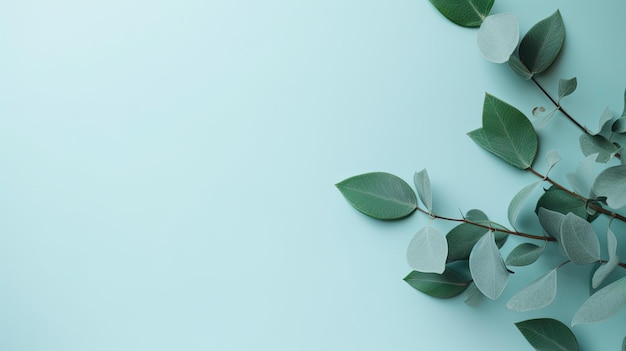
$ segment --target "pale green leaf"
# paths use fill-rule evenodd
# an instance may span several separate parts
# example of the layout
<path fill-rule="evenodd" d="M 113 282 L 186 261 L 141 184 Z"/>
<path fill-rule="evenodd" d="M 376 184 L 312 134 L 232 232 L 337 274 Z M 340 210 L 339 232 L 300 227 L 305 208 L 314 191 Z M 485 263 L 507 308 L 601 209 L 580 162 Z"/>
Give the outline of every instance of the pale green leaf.
<path fill-rule="evenodd" d="M 620 165 L 607 168 L 598 175 L 593 183 L 591 191 L 593 196 L 598 197 L 606 197 L 606 203 L 612 208 L 617 209 L 626 205 L 626 180 L 626 165 Z"/>
<path fill-rule="evenodd" d="M 599 127 L 597 132 L 592 131 L 587 128 L 585 128 L 588 132 L 590 135 L 594 136 L 599 134 L 603 131 L 608 127 L 610 121 L 613 119 L 614 115 L 613 111 L 608 107 L 607 106 L 601 115 L 598 123 Z"/>
<path fill-rule="evenodd" d="M 407 260 L 410 267 L 415 270 L 426 273 L 436 273 L 440 274 L 444 272 L 446 261 L 448 254 L 448 247 L 446 237 L 440 232 L 432 226 L 426 226 L 416 233 L 410 242 L 407 251 Z"/>
<path fill-rule="evenodd" d="M 509 67 L 517 74 L 521 77 L 526 80 L 529 80 L 533 75 L 516 54 L 512 54 L 509 59 L 508 62 Z"/>
<path fill-rule="evenodd" d="M 565 215 L 559 212 L 540 207 L 537 211 L 538 218 L 541 226 L 547 234 L 557 239 L 557 241 L 561 242 L 561 236 L 560 238 L 561 230 L 561 225 L 565 219 Z"/>
<path fill-rule="evenodd" d="M 479 305 L 482 301 L 484 296 L 476 286 L 473 282 L 468 288 L 466 294 L 466 298 L 463 302 L 469 306 L 474 307 L 475 307 Z"/>
<path fill-rule="evenodd" d="M 404 278 L 404 281 L 417 290 L 430 296 L 438 298 L 448 298 L 456 296 L 463 292 L 469 284 L 469 282 L 462 278 L 455 272 L 447 268 L 442 274 L 426 273 L 415 271 L 412 272 Z"/>
<path fill-rule="evenodd" d="M 554 14 L 542 20 L 532 27 L 524 37 L 521 42 L 519 48 L 519 53 L 520 59 L 532 74 L 540 73 L 548 69 L 556 59 L 561 51 L 565 37 L 565 27 L 560 12 L 557 10 Z"/>
<path fill-rule="evenodd" d="M 553 269 L 546 274 L 539 278 L 517 293 L 508 301 L 506 305 L 509 309 L 522 312 L 534 310 L 542 308 L 552 303 L 556 296 L 557 288 L 557 269 Z"/>
<path fill-rule="evenodd" d="M 573 318 L 572 325 L 600 322 L 611 317 L 626 305 L 626 276 L 614 282 L 599 290 L 587 299 L 575 314 Z"/>
<path fill-rule="evenodd" d="M 617 133 L 625 133 L 626 131 L 626 117 L 624 116 L 622 116 L 614 121 L 612 125 L 612 132 Z"/>
<path fill-rule="evenodd" d="M 572 213 L 567 213 L 561 223 L 560 232 L 561 243 L 566 254 L 574 264 L 586 264 L 598 261 L 600 258 L 600 246 L 598 238 L 590 223 L 584 219 Z"/>
<path fill-rule="evenodd" d="M 561 100 L 562 98 L 571 94 L 576 90 L 577 86 L 577 81 L 576 77 L 574 77 L 570 79 L 560 79 L 559 81 L 558 94 L 558 100 Z"/>
<path fill-rule="evenodd" d="M 484 57 L 488 60 L 495 63 L 502 63 L 507 62 L 509 58 L 517 46 L 519 39 L 519 26 L 516 17 L 511 14 L 501 13 L 488 16 L 484 21 L 480 27 L 477 34 L 477 44 Z"/>
<path fill-rule="evenodd" d="M 369 216 L 379 219 L 399 219 L 407 216 L 417 209 L 417 198 L 414 192 L 409 185 L 400 178 L 392 174 L 381 172 L 376 172 L 358 175 L 347 179 L 335 185 L 350 204 L 359 211 Z"/>
<path fill-rule="evenodd" d="M 545 245 L 541 246 L 536 245 L 531 243 L 522 243 L 514 248 L 507 257 L 505 262 L 507 266 L 525 266 L 534 263 L 541 255 L 545 249 Z"/>
<path fill-rule="evenodd" d="M 484 295 L 493 300 L 497 299 L 504 289 L 508 281 L 509 273 L 507 269 L 496 245 L 493 232 L 489 230 L 476 244 L 470 253 L 469 262 L 470 271 L 475 284 Z"/>
<path fill-rule="evenodd" d="M 600 163 L 606 163 L 612 159 L 619 150 L 617 146 L 601 135 L 591 135 L 584 133 L 579 136 L 579 142 L 582 153 L 586 156 L 597 154 L 596 161 Z"/>
<path fill-rule="evenodd" d="M 599 287 L 602 283 L 614 269 L 618 266 L 619 262 L 619 258 L 616 253 L 617 251 L 617 239 L 610 227 L 607 231 L 607 249 L 609 258 L 607 262 L 599 266 L 593 275 L 592 280 L 592 288 L 595 289 Z"/>
<path fill-rule="evenodd" d="M 510 164 L 521 169 L 526 169 L 531 166 L 536 156 L 538 145 L 538 139 L 535 131 L 530 121 L 517 109 L 492 95 L 486 94 L 483 106 L 483 119 L 482 117 L 483 128 L 467 133 L 478 145 L 491 152 Z"/>
<path fill-rule="evenodd" d="M 580 162 L 575 172 L 567 174 L 567 178 L 571 185 L 578 194 L 586 198 L 590 197 L 592 184 L 595 178 L 594 169 L 595 163 L 596 165 L 597 154 L 593 154 L 586 157 Z"/>
<path fill-rule="evenodd" d="M 514 227 L 516 226 L 517 218 L 522 207 L 527 199 L 537 186 L 542 183 L 542 181 L 538 181 L 524 187 L 514 196 L 509 205 L 508 210 L 508 219 L 510 224 Z"/>
<path fill-rule="evenodd" d="M 559 321 L 547 318 L 533 319 L 515 323 L 516 326 L 529 343 L 538 351 L 579 351 L 579 346 L 574 334 L 566 325 Z"/>
<path fill-rule="evenodd" d="M 554 166 L 556 164 L 562 159 L 556 150 L 552 149 L 546 153 L 546 158 L 548 165 L 546 173 L 546 175 L 549 174 L 549 173 Z"/>
<path fill-rule="evenodd" d="M 423 170 L 414 174 L 414 183 L 419 197 L 422 202 L 430 213 L 433 211 L 432 202 L 432 193 L 430 180 L 426 169 Z"/>
<path fill-rule="evenodd" d="M 495 0 L 430 0 L 431 3 L 447 18 L 455 24 L 466 27 L 479 27 L 490 11 Z"/>
<path fill-rule="evenodd" d="M 462 223 L 453 228 L 446 236 L 448 243 L 448 261 L 467 260 L 473 247 L 476 243 L 489 229 L 469 223 Z M 490 221 L 486 215 L 481 211 L 476 209 L 472 209 L 465 214 L 465 219 L 471 222 L 487 226 L 488 227 L 505 229 L 500 226 Z M 502 247 L 508 238 L 508 234 L 500 232 L 494 234 L 497 247 Z"/>

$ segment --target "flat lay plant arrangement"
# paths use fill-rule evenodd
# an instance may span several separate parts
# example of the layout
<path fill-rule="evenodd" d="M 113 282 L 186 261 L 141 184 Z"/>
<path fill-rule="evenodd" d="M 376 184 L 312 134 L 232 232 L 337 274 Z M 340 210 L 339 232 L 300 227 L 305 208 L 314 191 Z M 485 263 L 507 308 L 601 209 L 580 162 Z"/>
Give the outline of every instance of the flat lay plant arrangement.
<path fill-rule="evenodd" d="M 506 64 L 521 78 L 532 82 L 554 105 L 552 109 L 537 107 L 532 111 L 533 121 L 515 107 L 488 93 L 484 97 L 481 127 L 466 133 L 477 145 L 512 166 L 536 176 L 538 180 L 521 188 L 508 205 L 508 226 L 492 222 L 484 212 L 475 208 L 455 218 L 438 215 L 434 210 L 430 179 L 425 169 L 415 173 L 412 182 L 416 191 L 402 178 L 383 172 L 374 172 L 353 176 L 335 185 L 351 205 L 365 215 L 382 220 L 398 220 L 418 212 L 430 218 L 429 222 L 415 234 L 408 244 L 407 261 L 412 271 L 404 279 L 410 286 L 432 297 L 449 298 L 465 293 L 467 303 L 472 304 L 483 296 L 493 300 L 499 298 L 512 274 L 512 267 L 532 265 L 543 256 L 557 251 L 545 249 L 549 245 L 556 245 L 562 261 L 547 272 L 540 272 L 536 280 L 512 296 L 505 306 L 511 310 L 528 311 L 540 309 L 552 303 L 556 296 L 558 271 L 565 265 L 592 266 L 590 281 L 590 295 L 567 322 L 546 318 L 525 320 L 514 324 L 535 350 L 578 350 L 578 342 L 571 328 L 578 324 L 602 322 L 626 307 L 626 265 L 617 255 L 618 240 L 610 225 L 615 221 L 626 222 L 626 217 L 617 212 L 626 205 L 626 166 L 619 141 L 626 133 L 626 92 L 624 112 L 618 117 L 608 107 L 600 117 L 597 130 L 591 130 L 578 122 L 561 106 L 561 101 L 576 90 L 577 78 L 561 79 L 556 83 L 558 94 L 553 96 L 534 78 L 550 68 L 561 52 L 565 38 L 565 24 L 558 10 L 534 25 L 521 39 L 517 19 L 513 14 L 489 14 L 495 0 L 429 0 L 449 20 L 460 26 L 477 28 L 477 44 L 484 57 L 493 63 Z M 550 177 L 550 171 L 561 160 L 556 150 L 538 156 L 539 139 L 536 131 L 556 115 L 563 116 L 576 126 L 580 132 L 578 143 L 581 153 L 579 166 L 567 174 L 567 182 L 558 182 Z M 518 230 L 518 218 L 531 194 L 536 191 L 542 192 L 534 207 L 535 217 L 543 230 L 539 233 L 529 233 Z M 511 234 L 523 240 L 504 258 L 500 250 Z M 441 232 L 435 225 L 438 220 L 458 222 L 448 233 Z M 610 219 L 606 228 L 592 227 L 592 222 L 602 215 Z M 547 168 L 540 170 L 533 167 L 538 157 L 545 157 Z M 606 237 L 606 244 L 600 245 L 599 235 Z M 621 349 L 626 350 L 625 337 Z"/>

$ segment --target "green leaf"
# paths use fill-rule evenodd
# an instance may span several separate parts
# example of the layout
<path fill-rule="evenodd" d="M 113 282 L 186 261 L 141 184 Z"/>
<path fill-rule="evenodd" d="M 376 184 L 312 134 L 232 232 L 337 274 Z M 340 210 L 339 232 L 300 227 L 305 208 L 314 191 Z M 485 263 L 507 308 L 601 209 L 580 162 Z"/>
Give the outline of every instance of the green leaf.
<path fill-rule="evenodd" d="M 593 136 L 597 135 L 604 131 L 608 126 L 608 123 L 613 119 L 614 115 L 613 111 L 608 107 L 606 107 L 599 119 L 598 126 L 599 124 L 598 131 L 594 132 L 585 127 L 589 134 Z"/>
<path fill-rule="evenodd" d="M 414 174 L 414 183 L 416 187 L 417 192 L 420 199 L 430 213 L 433 211 L 432 202 L 432 193 L 430 180 L 426 169 L 423 170 Z"/>
<path fill-rule="evenodd" d="M 580 162 L 575 172 L 567 174 L 567 178 L 571 185 L 578 194 L 586 198 L 590 198 L 592 184 L 595 178 L 594 169 L 595 163 L 596 165 L 597 154 L 593 154 L 586 157 Z"/>
<path fill-rule="evenodd" d="M 626 305 L 626 276 L 614 282 L 599 290 L 587 299 L 575 314 L 572 322 L 572 326 L 579 324 L 594 323 L 605 320 L 611 317 Z"/>
<path fill-rule="evenodd" d="M 528 243 L 522 243 L 513 249 L 509 254 L 505 262 L 507 266 L 525 266 L 533 263 L 540 257 L 544 250 L 546 246 L 539 246 L 534 244 Z"/>
<path fill-rule="evenodd" d="M 626 131 L 626 117 L 622 116 L 614 121 L 611 128 L 612 132 L 617 133 L 625 133 Z"/>
<path fill-rule="evenodd" d="M 557 10 L 554 14 L 542 20 L 532 27 L 524 37 L 521 42 L 519 48 L 519 53 L 520 59 L 533 75 L 543 72 L 549 68 L 556 59 L 561 51 L 565 37 L 565 27 L 560 12 Z"/>
<path fill-rule="evenodd" d="M 620 165 L 607 168 L 598 175 L 593 183 L 591 191 L 594 197 L 606 197 L 606 203 L 612 208 L 617 209 L 626 205 L 626 182 L 624 181 L 626 178 L 626 165 Z"/>
<path fill-rule="evenodd" d="M 616 254 L 617 250 L 617 239 L 610 227 L 607 231 L 607 247 L 608 255 L 609 259 L 607 263 L 600 265 L 593 275 L 592 280 L 592 288 L 597 289 L 613 270 L 618 266 L 619 262 L 619 258 Z"/>
<path fill-rule="evenodd" d="M 616 145 L 611 142 L 602 135 L 591 135 L 584 133 L 580 135 L 579 140 L 580 147 L 582 152 L 585 156 L 589 156 L 594 154 L 598 154 L 596 160 L 600 163 L 607 163 L 619 150 Z"/>
<path fill-rule="evenodd" d="M 517 109 L 492 95 L 486 94 L 483 106 L 483 115 L 482 119 L 483 127 L 467 134 L 477 143 L 477 144 L 515 167 L 522 169 L 526 169 L 531 166 L 536 156 L 538 145 L 538 139 L 535 131 L 530 121 Z"/>
<path fill-rule="evenodd" d="M 479 305 L 482 301 L 484 296 L 476 286 L 473 282 L 472 284 L 470 284 L 467 290 L 466 297 L 465 301 L 463 302 L 469 306 L 474 307 L 475 307 Z"/>
<path fill-rule="evenodd" d="M 561 243 L 565 252 L 572 262 L 576 264 L 586 264 L 598 261 L 600 258 L 600 246 L 598 238 L 590 223 L 584 219 L 572 213 L 567 213 L 561 223 L 560 232 Z"/>
<path fill-rule="evenodd" d="M 561 160 L 561 158 L 557 151 L 553 149 L 553 150 L 548 151 L 546 154 L 546 160 L 548 164 L 548 169 L 547 167 L 546 175 L 548 175 L 551 170 L 554 166 L 556 164 Z"/>
<path fill-rule="evenodd" d="M 509 273 L 507 269 L 496 245 L 493 232 L 489 231 L 475 245 L 470 254 L 469 261 L 470 271 L 475 284 L 484 295 L 493 300 L 497 299 L 501 294 L 505 287 L 508 281 Z"/>
<path fill-rule="evenodd" d="M 509 59 L 508 62 L 509 67 L 517 74 L 521 77 L 526 80 L 529 80 L 533 75 L 516 54 L 512 54 Z"/>
<path fill-rule="evenodd" d="M 446 237 L 432 226 L 426 226 L 417 232 L 410 242 L 407 251 L 407 260 L 411 268 L 417 271 L 428 273 L 435 273 L 439 274 L 444 273 L 446 261 L 448 254 L 448 247 Z"/>
<path fill-rule="evenodd" d="M 519 27 L 517 19 L 513 14 L 501 13 L 488 16 L 484 21 L 480 27 L 477 34 L 477 44 L 484 57 L 488 60 L 495 63 L 502 63 L 507 62 L 512 53 L 516 48 L 519 41 Z"/>
<path fill-rule="evenodd" d="M 564 215 L 571 212 L 582 218 L 588 219 L 585 201 L 561 189 L 551 186 L 539 199 L 536 208 L 536 213 L 539 208 L 543 208 L 561 213 Z"/>
<path fill-rule="evenodd" d="M 447 18 L 455 24 L 466 27 L 479 27 L 490 11 L 495 0 L 430 0 L 431 3 Z"/>
<path fill-rule="evenodd" d="M 577 81 L 576 77 L 574 77 L 570 79 L 560 79 L 559 81 L 558 94 L 558 100 L 561 100 L 562 98 L 571 94 L 576 90 L 577 86 Z"/>
<path fill-rule="evenodd" d="M 456 296 L 462 293 L 470 283 L 451 270 L 447 268 L 442 274 L 426 273 L 415 271 L 412 272 L 404 278 L 404 281 L 417 290 L 430 296 L 438 298 L 448 298 Z"/>
<path fill-rule="evenodd" d="M 518 215 L 522 207 L 526 200 L 529 196 L 534 190 L 542 181 L 538 181 L 524 187 L 514 196 L 509 205 L 508 210 L 508 219 L 510 224 L 515 227 Z"/>
<path fill-rule="evenodd" d="M 542 308 L 553 302 L 557 291 L 557 269 L 553 269 L 546 274 L 539 278 L 517 293 L 508 301 L 506 305 L 509 309 L 522 312 L 534 310 Z"/>
<path fill-rule="evenodd" d="M 462 223 L 453 228 L 446 236 L 448 243 L 448 261 L 468 260 L 472 249 L 479 239 L 483 237 L 487 233 L 488 229 L 468 223 Z M 491 227 L 505 229 L 490 221 L 486 215 L 480 210 L 473 209 L 467 212 L 465 219 L 474 223 L 482 224 Z M 494 235 L 497 247 L 502 247 L 508 238 L 508 234 L 497 231 Z"/>
<path fill-rule="evenodd" d="M 559 321 L 547 318 L 533 319 L 515 323 L 516 326 L 529 343 L 538 351 L 578 351 L 579 347 L 575 335 L 566 325 Z"/>
<path fill-rule="evenodd" d="M 399 219 L 407 216 L 417 209 L 417 197 L 409 185 L 397 176 L 388 173 L 380 172 L 373 172 L 359 175 L 349 178 L 335 185 L 350 204 L 359 211 L 369 216 L 379 219 Z"/>

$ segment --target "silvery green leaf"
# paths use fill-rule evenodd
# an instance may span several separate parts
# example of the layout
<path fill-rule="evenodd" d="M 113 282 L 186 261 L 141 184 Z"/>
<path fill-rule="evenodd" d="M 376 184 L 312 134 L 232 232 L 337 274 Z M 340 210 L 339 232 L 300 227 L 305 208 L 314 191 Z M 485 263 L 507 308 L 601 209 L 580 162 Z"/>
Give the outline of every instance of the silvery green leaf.
<path fill-rule="evenodd" d="M 448 253 L 448 247 L 446 237 L 432 226 L 426 226 L 417 232 L 410 242 L 407 251 L 407 260 L 410 267 L 417 271 L 425 273 L 435 273 L 442 274 L 445 270 L 445 266 Z"/>
<path fill-rule="evenodd" d="M 512 54 L 509 59 L 508 62 L 509 67 L 517 74 L 521 77 L 526 80 L 529 80 L 533 75 L 516 54 Z"/>
<path fill-rule="evenodd" d="M 400 178 L 392 174 L 381 172 L 375 172 L 358 175 L 339 182 L 336 186 L 348 202 L 355 208 L 366 215 L 379 219 L 397 219 L 405 217 L 414 212 L 417 208 L 417 197 L 409 185 Z"/>
<path fill-rule="evenodd" d="M 508 301 L 506 305 L 509 309 L 522 312 L 534 310 L 542 308 L 552 303 L 556 296 L 557 288 L 557 269 L 553 269 L 543 276 L 533 282 L 517 293 Z"/>
<path fill-rule="evenodd" d="M 575 314 L 572 322 L 572 326 L 579 324 L 600 322 L 611 317 L 624 307 L 626 304 L 626 276 L 614 282 L 599 290 L 587 299 Z"/>
<path fill-rule="evenodd" d="M 466 292 L 466 298 L 463 302 L 469 306 L 474 307 L 478 306 L 483 299 L 484 296 L 476 286 L 473 282 L 468 288 Z"/>
<path fill-rule="evenodd" d="M 546 247 L 545 244 L 543 246 L 539 246 L 531 243 L 522 243 L 514 248 L 507 257 L 505 262 L 507 266 L 525 266 L 534 263 L 541 255 Z"/>
<path fill-rule="evenodd" d="M 542 181 L 538 181 L 524 187 L 514 196 L 509 205 L 508 210 L 508 219 L 510 224 L 515 228 L 518 215 L 526 200 L 537 186 L 542 183 Z"/>
<path fill-rule="evenodd" d="M 549 68 L 556 59 L 561 51 L 565 36 L 565 29 L 563 21 L 558 9 L 555 13 L 534 25 L 523 38 L 519 47 L 519 53 L 520 59 L 529 70 L 533 74 L 541 73 Z"/>
<path fill-rule="evenodd" d="M 600 163 L 606 163 L 612 159 L 619 150 L 617 146 L 601 135 L 591 135 L 584 133 L 579 136 L 579 142 L 582 153 L 586 156 L 597 154 L 597 158 L 596 161 Z"/>
<path fill-rule="evenodd" d="M 469 284 L 470 283 L 451 270 L 446 269 L 443 274 L 426 273 L 415 271 L 412 272 L 404 278 L 404 281 L 417 290 L 422 292 L 430 296 L 438 298 L 449 298 L 458 295 L 464 291 Z"/>
<path fill-rule="evenodd" d="M 612 125 L 612 132 L 617 133 L 625 133 L 626 131 L 626 116 L 622 116 L 614 121 Z"/>
<path fill-rule="evenodd" d="M 571 94 L 576 90 L 577 86 L 577 81 L 576 77 L 574 77 L 570 79 L 560 79 L 559 81 L 558 94 L 558 98 L 559 100 L 566 96 L 570 95 Z"/>
<path fill-rule="evenodd" d="M 619 258 L 616 253 L 617 251 L 617 239 L 610 227 L 607 231 L 607 242 L 608 258 L 609 256 L 608 262 L 598 267 L 593 276 L 592 281 L 592 285 L 593 289 L 597 289 L 608 276 L 617 266 L 619 263 Z"/>
<path fill-rule="evenodd" d="M 591 154 L 581 161 L 576 169 L 575 173 L 568 173 L 567 178 L 571 185 L 578 194 L 586 198 L 590 197 L 591 191 L 591 186 L 595 178 L 594 168 L 598 154 Z"/>
<path fill-rule="evenodd" d="M 493 5 L 494 0 L 430 0 L 431 3 L 447 18 L 455 24 L 466 27 L 478 27 L 488 15 Z"/>
<path fill-rule="evenodd" d="M 561 230 L 561 226 L 566 216 L 558 212 L 546 209 L 547 208 L 540 207 L 537 212 L 540 224 L 546 233 L 551 236 L 557 239 L 557 241 L 561 242 L 561 236 L 560 238 Z"/>
<path fill-rule="evenodd" d="M 493 300 L 497 299 L 504 289 L 508 281 L 509 273 L 499 252 L 494 240 L 494 235 L 492 231 L 488 231 L 476 244 L 470 253 L 469 262 L 470 271 L 475 284 L 484 295 Z"/>
<path fill-rule="evenodd" d="M 626 165 L 620 165 L 607 168 L 601 172 L 596 178 L 592 186 L 591 190 L 593 197 L 606 197 L 606 203 L 612 208 L 617 209 L 626 205 L 626 180 Z"/>
<path fill-rule="evenodd" d="M 446 237 L 448 242 L 448 261 L 467 260 L 472 249 L 478 240 L 484 236 L 488 229 L 469 223 L 461 223 L 448 232 Z M 498 228 L 505 229 L 489 220 L 485 213 L 476 209 L 472 209 L 466 213 L 465 218 L 469 222 L 480 224 L 494 228 Z M 508 238 L 508 233 L 497 232 L 494 234 L 497 247 L 502 247 Z"/>
<path fill-rule="evenodd" d="M 609 122 L 613 119 L 614 115 L 613 111 L 608 107 L 606 107 L 599 119 L 599 127 L 597 132 L 594 132 L 586 128 L 590 135 L 594 136 L 599 134 L 600 133 L 607 127 Z"/>
<path fill-rule="evenodd" d="M 600 258 L 600 245 L 597 236 L 589 222 L 572 213 L 568 213 L 561 222 L 560 233 L 561 242 L 566 254 L 574 264 L 586 264 L 598 261 Z"/>
<path fill-rule="evenodd" d="M 549 174 L 549 173 L 554 166 L 556 164 L 562 159 L 556 150 L 552 149 L 546 153 L 546 158 L 548 165 L 547 172 L 546 170 L 546 175 Z"/>
<path fill-rule="evenodd" d="M 579 346 L 575 336 L 569 328 L 561 322 L 557 320 L 546 318 L 534 319 L 515 323 L 516 326 L 530 344 L 538 351 L 579 351 Z"/>
<path fill-rule="evenodd" d="M 427 171 L 424 168 L 423 170 L 414 174 L 414 183 L 416 187 L 417 192 L 420 199 L 422 201 L 429 212 L 433 212 L 432 203 L 432 194 L 431 185 Z"/>
<path fill-rule="evenodd" d="M 519 27 L 518 22 L 515 16 L 511 14 L 501 13 L 487 16 L 479 28 L 477 35 L 477 44 L 484 57 L 488 60 L 495 63 L 502 63 L 507 62 L 509 58 L 517 46 L 519 39 Z"/>

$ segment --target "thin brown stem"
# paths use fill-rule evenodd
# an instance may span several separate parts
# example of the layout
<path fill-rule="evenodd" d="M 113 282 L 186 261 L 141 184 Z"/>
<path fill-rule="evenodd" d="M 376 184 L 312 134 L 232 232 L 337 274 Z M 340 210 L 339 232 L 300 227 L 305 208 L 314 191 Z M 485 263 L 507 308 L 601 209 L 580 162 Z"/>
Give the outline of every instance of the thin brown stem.
<path fill-rule="evenodd" d="M 587 134 L 589 134 L 589 131 L 582 125 L 577 121 L 565 110 L 563 108 L 558 101 L 553 98 L 540 84 L 535 78 L 536 77 L 532 77 L 531 79 L 534 83 L 542 92 L 554 105 L 557 109 L 557 110 L 561 111 L 564 115 L 582 131 Z"/>

